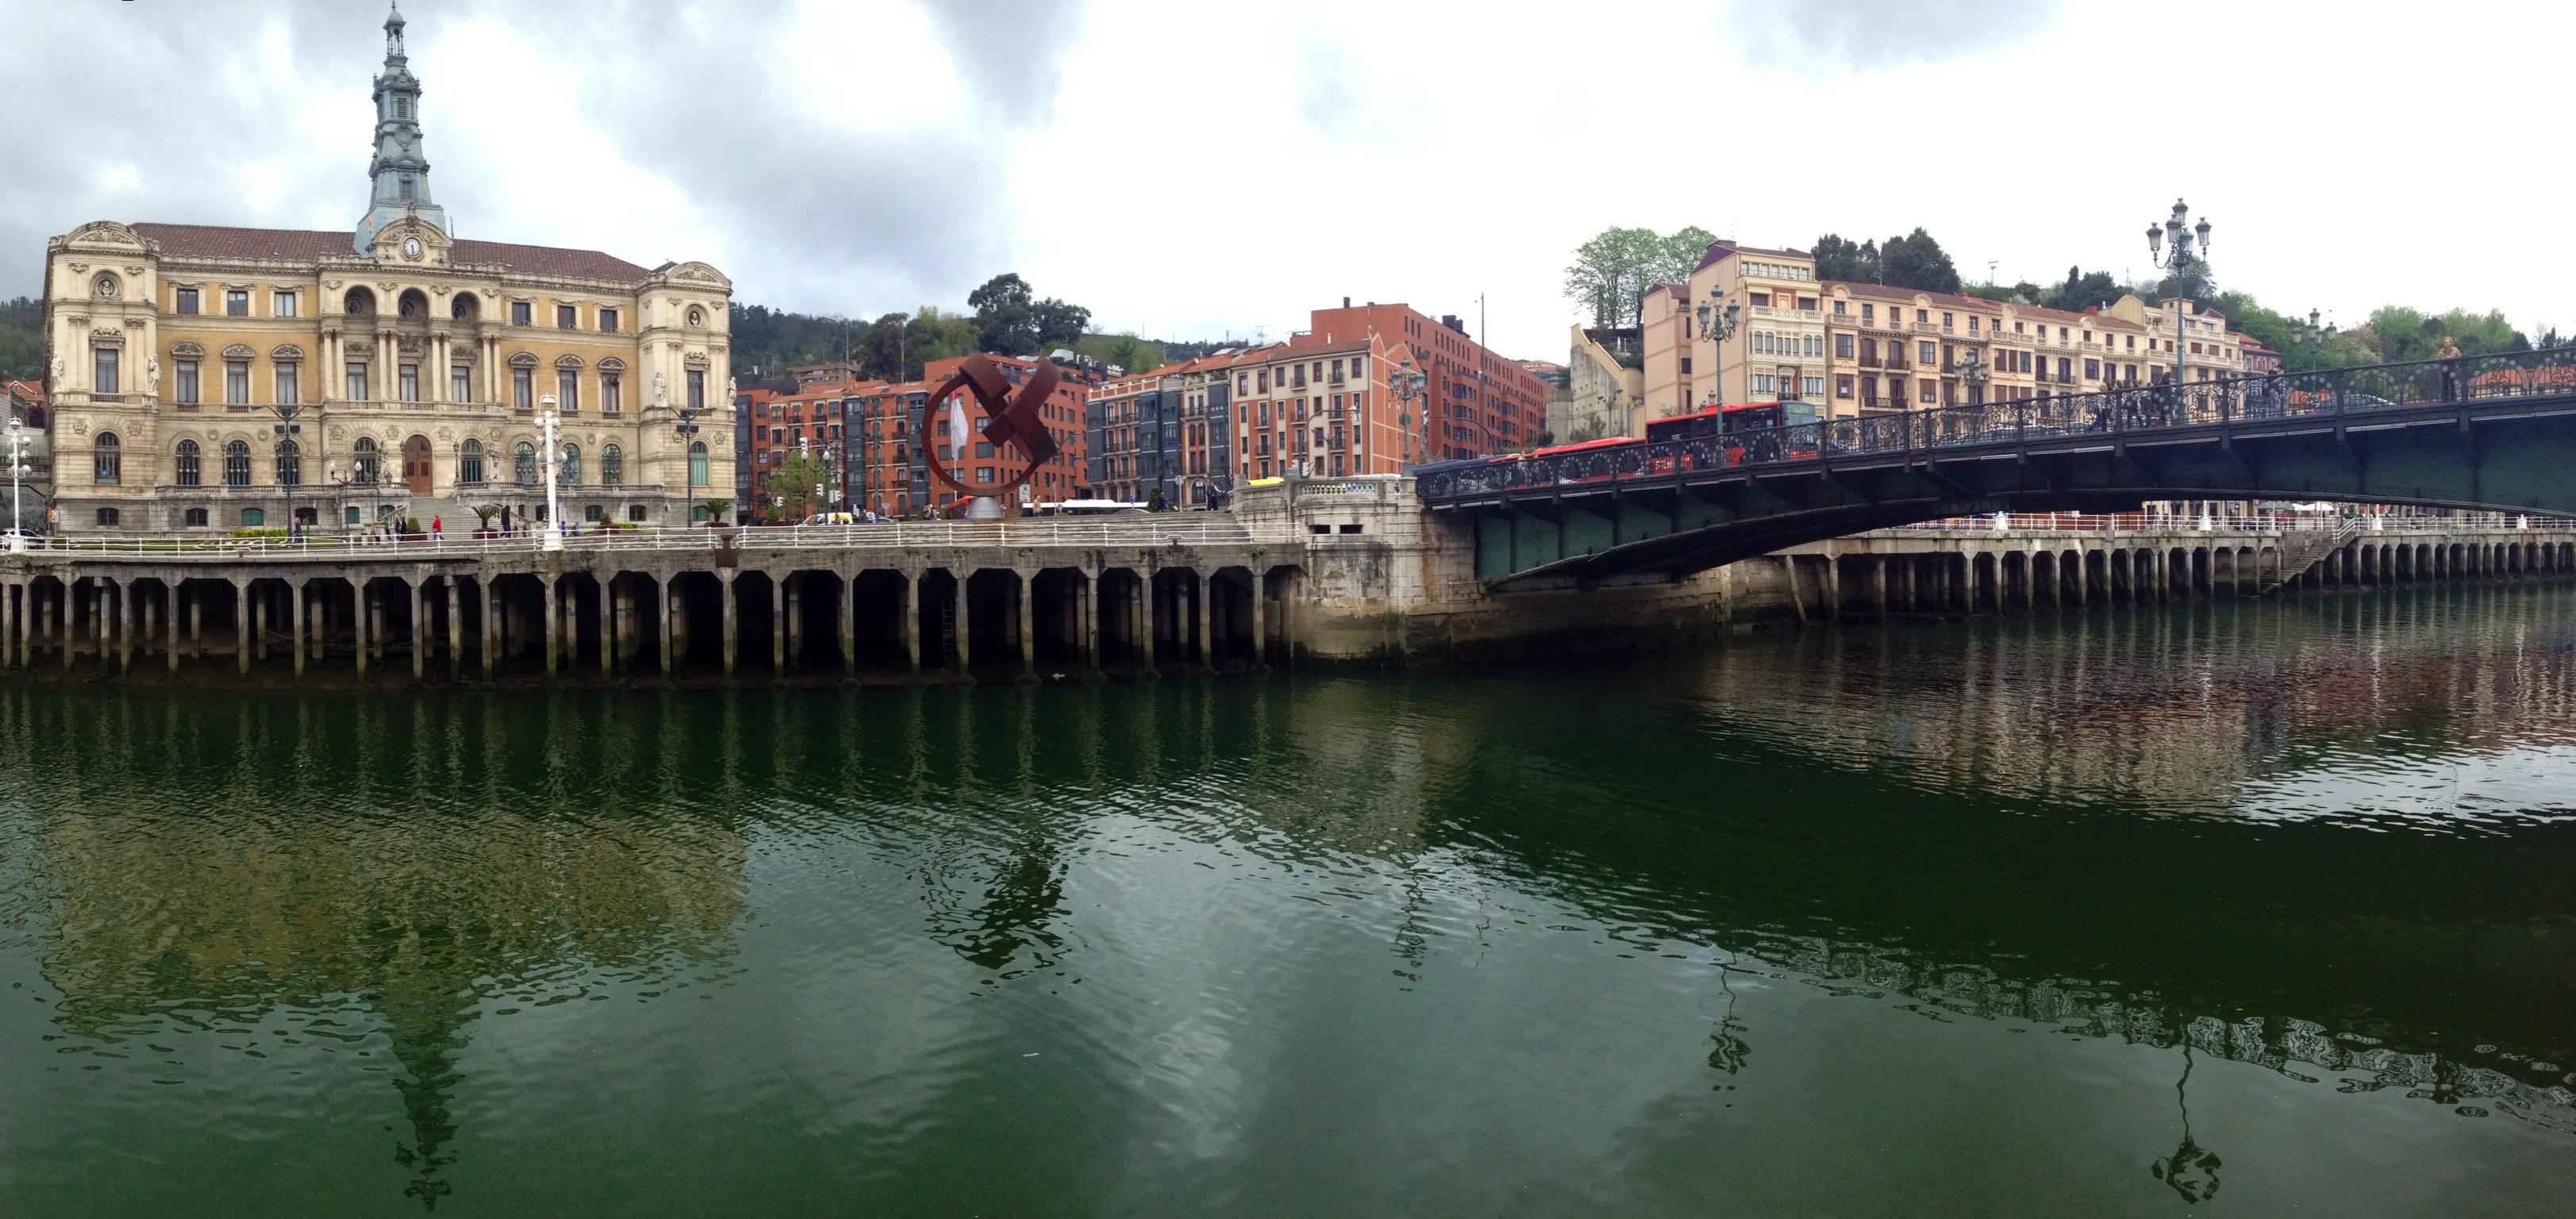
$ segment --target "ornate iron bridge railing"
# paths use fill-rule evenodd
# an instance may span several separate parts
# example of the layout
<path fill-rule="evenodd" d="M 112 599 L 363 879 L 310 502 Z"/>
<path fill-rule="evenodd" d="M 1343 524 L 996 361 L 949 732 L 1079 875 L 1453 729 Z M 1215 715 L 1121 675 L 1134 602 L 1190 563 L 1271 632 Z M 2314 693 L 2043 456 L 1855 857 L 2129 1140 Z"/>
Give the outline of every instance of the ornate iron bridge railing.
<path fill-rule="evenodd" d="M 1844 456 L 1915 452 L 1944 455 L 1970 446 L 2011 446 L 2056 437 L 2135 434 L 2243 421 L 2354 416 L 2439 405 L 2491 403 L 2520 398 L 2576 396 L 2576 346 L 2548 350 L 2040 396 L 2016 401 L 1863 416 L 1689 439 L 1597 446 L 1571 452 L 1503 456 L 1478 465 L 1427 467 L 1417 470 L 1417 494 L 1432 505 L 1532 488 L 1567 487 L 1743 468 L 1811 465 Z"/>

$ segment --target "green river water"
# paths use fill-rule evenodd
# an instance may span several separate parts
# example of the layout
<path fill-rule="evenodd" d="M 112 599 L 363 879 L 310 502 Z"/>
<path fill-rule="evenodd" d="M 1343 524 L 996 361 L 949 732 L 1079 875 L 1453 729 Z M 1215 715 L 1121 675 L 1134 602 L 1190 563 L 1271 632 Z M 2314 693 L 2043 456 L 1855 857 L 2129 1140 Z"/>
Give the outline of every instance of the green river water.
<path fill-rule="evenodd" d="M 2279 1215 L 2553 1215 L 2576 1206 L 2576 587 L 2540 583 L 1752 636 L 1706 651 L 1443 673 L 857 691 L 307 694 L 0 686 L 0 1215 Z"/>

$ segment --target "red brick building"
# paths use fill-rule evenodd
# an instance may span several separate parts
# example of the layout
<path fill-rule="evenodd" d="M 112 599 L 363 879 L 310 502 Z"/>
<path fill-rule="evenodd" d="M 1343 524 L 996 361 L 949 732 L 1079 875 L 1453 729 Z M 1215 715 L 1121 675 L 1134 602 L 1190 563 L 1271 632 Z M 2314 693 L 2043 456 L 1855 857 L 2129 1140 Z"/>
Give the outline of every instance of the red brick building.
<path fill-rule="evenodd" d="M 755 518 L 799 506 L 793 502 L 781 505 L 768 483 L 790 458 L 803 454 L 823 460 L 833 473 L 827 496 L 813 506 L 820 508 L 838 507 L 843 498 L 839 485 L 846 426 L 843 406 L 876 388 L 878 383 L 832 383 L 804 386 L 791 394 L 764 389 L 745 390 L 736 400 L 750 411 L 748 452 L 756 505 L 747 505 Z"/>
<path fill-rule="evenodd" d="M 1548 385 L 1517 361 L 1495 354 L 1467 336 L 1463 322 L 1452 315 L 1435 320 L 1401 303 L 1350 306 L 1346 300 L 1342 308 L 1312 310 L 1309 332 L 1289 340 L 1292 347 L 1333 345 L 1374 338 L 1390 347 L 1401 344 L 1427 377 L 1429 451 L 1416 453 L 1417 462 L 1503 453 L 1530 446 L 1545 428 Z M 1420 424 L 1427 412 L 1412 411 Z"/>

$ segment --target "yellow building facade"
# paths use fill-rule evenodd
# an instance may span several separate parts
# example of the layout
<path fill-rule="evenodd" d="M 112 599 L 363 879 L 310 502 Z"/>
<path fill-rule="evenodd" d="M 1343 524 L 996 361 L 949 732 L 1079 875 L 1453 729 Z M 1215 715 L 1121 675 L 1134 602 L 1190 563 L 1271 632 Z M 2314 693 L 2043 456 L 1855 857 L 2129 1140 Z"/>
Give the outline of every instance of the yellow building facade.
<path fill-rule="evenodd" d="M 474 505 L 509 504 L 523 520 L 544 515 L 542 416 L 551 405 L 560 421 L 555 462 L 566 519 L 679 525 L 731 485 L 733 436 L 727 329 L 732 283 L 704 262 L 639 266 L 596 251 L 453 239 L 431 191 L 419 130 L 419 83 L 407 69 L 399 14 L 386 21 L 387 63 L 375 82 L 377 148 L 367 215 L 353 231 L 275 230 L 94 220 L 48 242 L 45 289 L 57 529 L 213 533 L 290 524 L 336 532 L 386 516 L 443 517 L 450 530 L 470 529 Z"/>

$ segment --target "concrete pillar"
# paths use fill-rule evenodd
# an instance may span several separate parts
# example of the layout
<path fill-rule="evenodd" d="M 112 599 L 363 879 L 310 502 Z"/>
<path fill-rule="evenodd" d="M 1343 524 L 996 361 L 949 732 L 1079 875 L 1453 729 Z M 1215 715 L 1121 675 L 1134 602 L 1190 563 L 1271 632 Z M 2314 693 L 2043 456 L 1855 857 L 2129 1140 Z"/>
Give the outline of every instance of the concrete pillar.
<path fill-rule="evenodd" d="M 1254 643 L 1252 661 L 1256 669 L 1267 669 L 1268 634 L 1267 629 L 1266 585 L 1265 573 L 1256 570 L 1252 577 L 1252 633 Z"/>
<path fill-rule="evenodd" d="M 169 602 L 165 628 L 166 635 L 165 666 L 168 671 L 174 673 L 178 671 L 181 652 L 180 629 L 181 614 L 179 600 L 184 595 L 180 582 L 174 580 L 167 585 Z M 0 605 L 5 605 L 5 592 L 0 592 Z M 0 628 L 0 634 L 5 634 L 5 628 Z"/>
<path fill-rule="evenodd" d="M 616 577 L 612 573 L 599 586 L 598 630 L 600 641 L 600 671 L 603 677 L 615 676 L 618 652 Z"/>
<path fill-rule="evenodd" d="M 148 657 L 150 645 L 156 634 L 156 603 L 147 597 L 135 596 L 135 617 L 128 621 L 139 620 L 140 625 L 134 634 L 133 649 Z M 163 585 L 166 591 L 168 585 L 165 579 Z M 129 588 L 129 595 L 133 595 L 133 590 Z"/>
<path fill-rule="evenodd" d="M 357 673 L 363 678 L 369 671 L 377 625 L 373 613 L 373 600 L 367 577 L 352 578 L 353 598 L 352 622 L 356 646 Z"/>
<path fill-rule="evenodd" d="M 899 602 L 897 616 L 898 628 L 906 654 L 909 671 L 915 678 L 921 673 L 921 651 L 918 624 L 918 587 L 921 573 L 907 570 L 903 575 L 903 583 L 898 595 Z"/>
<path fill-rule="evenodd" d="M 1870 560 L 1870 594 L 1875 614 L 1882 622 L 1889 617 L 1889 576 L 1888 567 L 1891 560 L 1883 555 Z"/>
<path fill-rule="evenodd" d="M 272 624 L 270 620 L 270 596 L 264 593 L 252 599 L 252 623 L 253 647 L 255 658 L 262 661 L 267 660 L 267 636 Z"/>
<path fill-rule="evenodd" d="M 131 592 L 131 581 L 111 581 L 108 586 L 113 592 L 116 609 L 114 618 L 106 621 L 105 626 L 114 635 L 117 668 L 120 672 L 129 671 L 136 620 Z"/>
<path fill-rule="evenodd" d="M 495 675 L 498 649 L 502 642 L 502 625 L 497 594 L 493 582 L 487 574 L 477 578 L 483 606 L 479 643 L 483 676 L 487 682 Z"/>
<path fill-rule="evenodd" d="M 783 677 L 785 673 L 789 639 L 794 617 L 789 611 L 794 594 L 793 573 L 771 581 L 773 630 L 772 647 L 773 677 Z"/>
<path fill-rule="evenodd" d="M 1211 573 L 1193 569 L 1192 601 L 1195 609 L 1196 654 L 1199 668 L 1203 671 L 1210 669 L 1213 661 L 1211 607 L 1212 599 Z"/>
<path fill-rule="evenodd" d="M 667 679 L 674 676 L 674 640 L 676 593 L 671 580 L 657 575 L 653 577 L 656 603 L 659 611 L 658 643 L 660 655 L 660 672 Z"/>
<path fill-rule="evenodd" d="M 32 598 L 32 586 L 23 580 L 9 586 L 14 592 L 12 599 L 12 620 L 10 632 L 14 639 L 14 664 L 20 667 L 31 667 L 29 620 Z"/>
<path fill-rule="evenodd" d="M 722 658 L 724 675 L 729 681 L 736 675 L 738 650 L 738 629 L 733 575 L 729 572 L 719 573 L 722 602 Z"/>
<path fill-rule="evenodd" d="M 1156 662 L 1155 581 L 1151 572 L 1140 573 L 1139 591 L 1142 653 L 1145 671 L 1150 675 L 1158 672 Z"/>
<path fill-rule="evenodd" d="M 969 578 L 961 575 L 954 583 L 954 633 L 958 672 L 962 675 L 971 673 L 970 643 L 971 637 L 968 590 Z"/>
<path fill-rule="evenodd" d="M 305 637 L 307 606 L 304 583 L 300 581 L 288 583 L 292 602 L 290 631 L 294 659 L 293 672 L 299 679 L 304 673 L 307 653 L 304 641 Z"/>
<path fill-rule="evenodd" d="M 1034 648 L 1035 633 L 1034 610 L 1034 586 L 1035 572 L 1024 570 L 1018 572 L 1019 592 L 1016 615 L 1023 677 L 1034 678 L 1036 672 Z"/>
<path fill-rule="evenodd" d="M 1079 672 L 1087 674 L 1098 669 L 1097 606 L 1098 577 L 1088 569 L 1078 571 L 1074 591 L 1076 660 Z"/>
<path fill-rule="evenodd" d="M 1803 598 L 1800 564 L 1795 555 L 1785 555 L 1781 558 L 1783 574 L 1796 620 L 1802 624 L 1809 619 Z"/>
<path fill-rule="evenodd" d="M 367 612 L 366 632 L 367 646 L 374 660 L 380 662 L 385 659 L 386 637 L 388 633 L 384 599 L 373 591 L 372 580 L 368 580 L 367 586 L 366 608 Z"/>
<path fill-rule="evenodd" d="M 548 678 L 557 674 L 561 655 L 560 604 L 558 599 L 557 576 L 541 576 L 544 668 Z"/>
<path fill-rule="evenodd" d="M 405 580 L 409 596 L 409 635 L 412 674 L 416 683 L 425 679 L 425 664 L 430 636 L 427 629 L 425 596 L 421 578 L 407 576 Z"/>
<path fill-rule="evenodd" d="M 836 587 L 841 597 L 840 612 L 836 615 L 840 650 L 843 661 L 845 676 L 855 676 L 855 649 L 858 597 L 857 575 L 841 576 L 835 573 Z"/>
<path fill-rule="evenodd" d="M 446 653 L 448 676 L 451 682 L 461 677 L 461 600 L 457 576 L 443 576 L 446 596 Z"/>
<path fill-rule="evenodd" d="M 251 611 L 248 581 L 236 578 L 232 582 L 236 592 L 237 669 L 245 677 L 249 671 L 251 657 L 250 642 L 250 621 Z"/>

